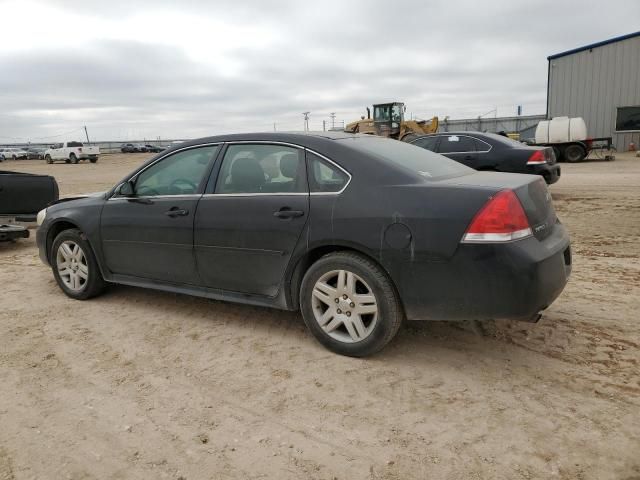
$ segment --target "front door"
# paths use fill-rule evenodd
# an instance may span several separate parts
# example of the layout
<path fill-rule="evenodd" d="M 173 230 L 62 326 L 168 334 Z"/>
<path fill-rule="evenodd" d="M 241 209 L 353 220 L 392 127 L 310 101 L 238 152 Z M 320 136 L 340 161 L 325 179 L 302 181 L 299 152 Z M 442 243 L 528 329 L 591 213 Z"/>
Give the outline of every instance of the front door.
<path fill-rule="evenodd" d="M 228 145 L 216 181 L 211 184 L 199 205 L 195 221 L 195 254 L 200 276 L 207 287 L 228 291 L 273 297 L 277 294 L 291 256 L 307 223 L 308 216 L 309 198 L 303 149 L 286 145 L 262 143 L 239 143 Z"/>
<path fill-rule="evenodd" d="M 107 201 L 101 214 L 101 234 L 106 265 L 111 273 L 180 284 L 191 284 L 196 285 L 200 283 L 196 268 L 193 250 L 193 224 L 198 202 L 202 195 L 218 146 L 210 145 L 182 150 L 159 160 L 136 174 L 132 179 L 134 194 L 129 196 L 116 195 Z"/>

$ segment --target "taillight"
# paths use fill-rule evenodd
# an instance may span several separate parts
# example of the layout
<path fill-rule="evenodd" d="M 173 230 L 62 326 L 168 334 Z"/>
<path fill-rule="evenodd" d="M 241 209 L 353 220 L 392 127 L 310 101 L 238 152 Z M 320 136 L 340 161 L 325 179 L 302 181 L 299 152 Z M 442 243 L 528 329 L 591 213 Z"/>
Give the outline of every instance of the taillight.
<path fill-rule="evenodd" d="M 543 150 L 537 150 L 530 156 L 527 162 L 527 165 L 536 165 L 543 164 L 547 163 Z"/>
<path fill-rule="evenodd" d="M 510 190 L 503 190 L 491 198 L 475 216 L 463 237 L 462 243 L 483 243 L 506 242 L 523 238 L 532 235 L 531 227 L 521 204 L 514 192 Z"/>

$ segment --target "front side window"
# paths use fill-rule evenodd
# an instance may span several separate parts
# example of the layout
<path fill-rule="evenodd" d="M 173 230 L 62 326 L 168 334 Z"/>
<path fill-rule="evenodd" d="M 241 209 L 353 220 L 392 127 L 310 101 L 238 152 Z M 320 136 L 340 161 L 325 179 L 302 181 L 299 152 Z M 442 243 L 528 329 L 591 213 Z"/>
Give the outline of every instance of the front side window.
<path fill-rule="evenodd" d="M 215 193 L 222 194 L 267 194 L 306 193 L 307 189 L 305 175 L 303 150 L 285 145 L 263 144 L 235 144 L 227 148 L 216 184 Z"/>
<path fill-rule="evenodd" d="M 176 153 L 165 158 L 154 164 L 138 175 L 134 185 L 135 194 L 139 196 L 180 195 L 188 195 L 197 193 L 212 160 L 219 146 L 208 146 L 191 149 Z"/>
<path fill-rule="evenodd" d="M 345 187 L 348 182 L 349 178 L 347 174 L 339 168 L 316 155 L 308 151 L 309 165 L 309 183 L 310 191 L 317 193 L 334 193 L 339 192 Z"/>
<path fill-rule="evenodd" d="M 630 107 L 621 107 L 617 108 L 616 125 L 616 131 L 640 131 L 640 106 L 632 106 Z"/>
<path fill-rule="evenodd" d="M 451 135 L 449 136 L 444 136 L 441 141 L 439 145 L 439 153 L 456 153 L 475 152 L 475 146 L 474 142 L 472 138 L 465 136 Z"/>
<path fill-rule="evenodd" d="M 402 111 L 402 107 L 399 105 L 393 105 L 392 110 L 392 121 L 395 122 L 401 122 L 402 120 L 402 116 L 403 112 Z"/>

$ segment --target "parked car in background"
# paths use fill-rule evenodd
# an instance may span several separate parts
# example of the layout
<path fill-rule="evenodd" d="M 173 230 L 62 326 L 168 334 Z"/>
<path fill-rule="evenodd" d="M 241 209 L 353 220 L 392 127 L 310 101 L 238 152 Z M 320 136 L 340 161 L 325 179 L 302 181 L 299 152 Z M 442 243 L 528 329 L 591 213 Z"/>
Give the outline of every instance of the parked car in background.
<path fill-rule="evenodd" d="M 24 150 L 27 152 L 27 159 L 40 159 L 38 160 L 44 159 L 44 153 L 46 149 L 47 148 L 41 147 L 28 147 Z"/>
<path fill-rule="evenodd" d="M 0 149 L 0 154 L 1 152 L 4 156 L 6 160 L 12 159 L 10 160 L 26 159 L 28 154 L 24 149 L 20 148 L 5 147 L 5 148 Z"/>
<path fill-rule="evenodd" d="M 47 163 L 52 163 L 59 160 L 63 160 L 67 163 L 77 164 L 81 160 L 88 160 L 92 163 L 96 163 L 100 152 L 98 146 L 86 146 L 81 142 L 72 141 L 58 144 L 52 146 L 44 152 L 44 157 Z"/>
<path fill-rule="evenodd" d="M 163 151 L 167 148 L 166 147 L 158 146 L 147 144 L 145 146 L 147 152 L 158 153 Z"/>
<path fill-rule="evenodd" d="M 5 159 L 5 157 L 3 153 L 1 151 L 0 154 L 0 162 L 4 161 Z"/>
<path fill-rule="evenodd" d="M 462 132 L 447 132 L 422 136 L 412 141 L 412 144 L 440 154 L 474 169 L 481 171 L 491 171 L 542 175 L 548 185 L 558 181 L 561 174 L 561 167 L 556 161 L 554 150 L 550 147 L 541 147 L 529 146 L 504 136 L 491 133 L 466 131 Z"/>
<path fill-rule="evenodd" d="M 149 150 L 150 145 L 138 144 L 129 143 L 125 144 L 121 144 L 121 152 L 126 153 L 145 153 L 149 151 L 153 151 L 154 150 Z"/>
<path fill-rule="evenodd" d="M 515 319 L 535 322 L 562 291 L 571 270 L 570 240 L 565 226 L 558 221 L 547 186 L 539 176 L 479 172 L 430 151 L 391 138 L 328 132 L 319 134 L 266 133 L 217 136 L 182 143 L 146 162 L 107 192 L 59 202 L 40 212 L 37 239 L 41 260 L 52 267 L 52 273 L 62 291 L 71 298 L 84 300 L 102 293 L 107 281 L 248 304 L 302 311 L 305 322 L 318 341 L 336 353 L 362 357 L 380 350 L 395 336 L 403 320 Z"/>

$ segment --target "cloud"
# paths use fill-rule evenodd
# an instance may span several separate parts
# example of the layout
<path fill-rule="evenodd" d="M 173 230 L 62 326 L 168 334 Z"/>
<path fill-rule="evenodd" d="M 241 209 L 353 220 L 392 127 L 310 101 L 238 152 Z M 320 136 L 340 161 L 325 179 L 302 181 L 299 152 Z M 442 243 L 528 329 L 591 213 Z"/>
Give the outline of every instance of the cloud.
<path fill-rule="evenodd" d="M 448 116 L 454 118 L 476 116 L 498 107 L 499 114 L 512 114 L 519 103 L 528 114 L 545 112 L 547 55 L 635 30 L 640 4 L 618 1 L 608 3 L 608 22 L 600 22 L 601 4 L 594 1 L 581 2 L 581 7 L 547 0 L 526 5 L 520 2 L 424 1 L 313 2 L 201 1 L 96 2 L 59 0 L 41 3 L 11 1 L 0 3 L 7 41 L 0 43 L 0 142 L 13 138 L 36 139 L 87 125 L 94 139 L 193 137 L 225 132 L 265 130 L 302 128 L 302 111 L 311 110 L 311 127 L 318 129 L 333 111 L 339 120 L 352 121 L 374 102 L 401 100 L 415 117 Z"/>

